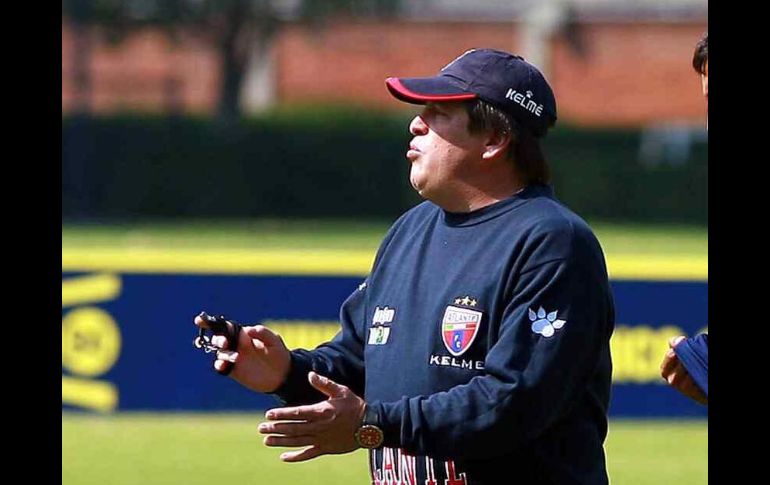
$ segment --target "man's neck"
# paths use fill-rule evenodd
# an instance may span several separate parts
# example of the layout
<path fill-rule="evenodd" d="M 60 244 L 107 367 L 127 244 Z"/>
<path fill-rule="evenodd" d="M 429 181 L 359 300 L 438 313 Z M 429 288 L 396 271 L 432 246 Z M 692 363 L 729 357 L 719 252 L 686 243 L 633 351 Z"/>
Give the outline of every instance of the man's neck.
<path fill-rule="evenodd" d="M 468 185 L 457 187 L 454 192 L 440 199 L 432 200 L 432 201 L 446 211 L 456 213 L 465 213 L 475 211 L 511 197 L 520 192 L 527 186 L 521 182 L 506 185 L 496 184 L 493 187 L 481 188 Z"/>

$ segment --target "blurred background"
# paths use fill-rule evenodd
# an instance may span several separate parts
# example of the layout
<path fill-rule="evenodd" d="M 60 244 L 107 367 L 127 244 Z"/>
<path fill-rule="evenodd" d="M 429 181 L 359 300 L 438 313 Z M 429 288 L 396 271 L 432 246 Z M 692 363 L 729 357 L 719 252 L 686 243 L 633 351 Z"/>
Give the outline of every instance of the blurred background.
<path fill-rule="evenodd" d="M 263 446 L 255 430 L 264 410 L 276 404 L 271 397 L 248 392 L 211 372 L 211 358 L 192 348 L 194 315 L 203 310 L 246 322 L 264 322 L 282 332 L 289 346 L 311 348 L 336 333 L 339 305 L 367 274 L 381 236 L 398 216 L 420 201 L 408 183 L 408 124 L 418 109 L 392 99 L 384 86 L 386 76 L 429 76 L 470 47 L 491 47 L 518 53 L 541 68 L 556 92 L 559 122 L 543 141 L 557 196 L 593 226 L 605 250 L 619 314 L 613 341 L 614 376 L 607 458 L 612 484 L 707 483 L 707 411 L 664 385 L 657 369 L 670 336 L 708 330 L 708 179 L 707 106 L 691 63 L 694 45 L 707 29 L 707 1 L 695 0 L 62 0 L 62 483 L 202 483 L 225 478 L 267 483 L 368 483 L 365 453 L 325 458 L 301 465 L 280 464 L 277 451 Z M 147 343 L 158 334 L 163 342 Z"/>

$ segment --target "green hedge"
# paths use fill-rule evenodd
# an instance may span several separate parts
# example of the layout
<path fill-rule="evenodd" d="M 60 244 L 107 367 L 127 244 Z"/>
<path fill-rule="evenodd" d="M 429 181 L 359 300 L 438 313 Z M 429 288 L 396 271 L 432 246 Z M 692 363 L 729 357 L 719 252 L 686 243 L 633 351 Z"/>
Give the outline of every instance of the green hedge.
<path fill-rule="evenodd" d="M 62 219 L 132 219 L 148 217 L 349 217 L 369 216 L 393 218 L 419 201 L 408 183 L 408 163 L 404 156 L 410 137 L 407 128 L 409 114 L 380 114 L 362 111 L 309 110 L 278 113 L 225 127 L 210 119 L 153 117 L 134 115 L 92 118 L 62 118 Z M 584 217 L 614 220 L 703 223 L 707 221 L 707 156 L 705 144 L 695 145 L 685 164 L 646 166 L 638 161 L 639 132 L 580 130 L 568 127 L 555 129 L 543 142 L 552 167 L 557 195 Z"/>

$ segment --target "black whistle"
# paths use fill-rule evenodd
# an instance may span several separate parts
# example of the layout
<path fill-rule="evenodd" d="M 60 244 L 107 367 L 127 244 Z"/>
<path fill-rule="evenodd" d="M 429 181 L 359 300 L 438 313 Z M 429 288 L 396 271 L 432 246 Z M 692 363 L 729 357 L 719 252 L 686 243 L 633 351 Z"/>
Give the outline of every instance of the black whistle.
<path fill-rule="evenodd" d="M 212 316 L 208 314 L 203 310 L 198 316 L 208 323 L 210 331 L 215 334 L 225 334 L 228 328 L 226 319 L 223 315 L 217 316 Z M 199 336 L 203 335 L 204 329 L 200 327 L 199 332 Z"/>

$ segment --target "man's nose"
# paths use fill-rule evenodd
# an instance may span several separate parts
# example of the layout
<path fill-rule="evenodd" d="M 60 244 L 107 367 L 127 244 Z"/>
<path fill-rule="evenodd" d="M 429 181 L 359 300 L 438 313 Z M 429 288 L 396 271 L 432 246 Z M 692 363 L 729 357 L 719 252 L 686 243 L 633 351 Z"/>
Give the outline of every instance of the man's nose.
<path fill-rule="evenodd" d="M 419 135 L 423 135 L 427 133 L 428 129 L 427 125 L 421 117 L 421 116 L 417 115 L 411 122 L 409 126 L 409 130 L 411 134 L 416 136 Z"/>

